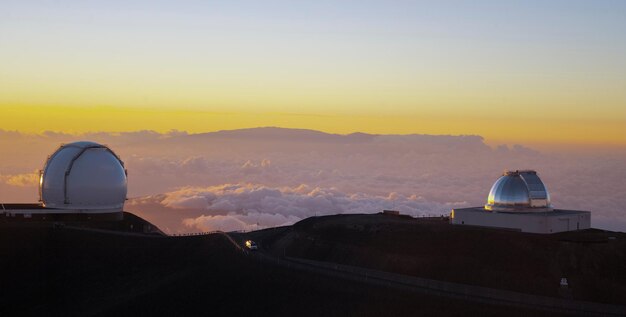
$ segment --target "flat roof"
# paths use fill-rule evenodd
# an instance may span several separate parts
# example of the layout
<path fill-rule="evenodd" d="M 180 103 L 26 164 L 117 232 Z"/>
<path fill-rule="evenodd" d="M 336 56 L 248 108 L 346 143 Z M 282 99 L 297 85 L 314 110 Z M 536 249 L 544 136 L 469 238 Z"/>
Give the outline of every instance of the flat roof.
<path fill-rule="evenodd" d="M 5 215 L 40 214 L 95 214 L 112 213 L 121 212 L 124 210 L 112 209 L 82 209 L 78 208 L 74 209 L 65 209 L 45 207 L 40 203 L 0 203 L 0 215 Z"/>
<path fill-rule="evenodd" d="M 483 208 L 485 207 L 470 207 L 468 208 L 454 208 L 453 210 L 456 212 L 460 211 L 465 212 L 478 212 L 489 213 L 512 214 L 521 214 L 526 215 L 533 214 L 531 215 L 552 216 L 560 216 L 577 214 L 584 213 L 590 213 L 590 211 L 569 210 L 561 209 L 554 209 L 551 211 L 524 211 L 524 209 L 520 209 L 520 211 L 513 211 L 509 212 L 505 211 L 490 211 Z"/>
<path fill-rule="evenodd" d="M 0 210 L 7 211 L 18 210 L 22 210 L 29 209 L 27 210 L 38 209 L 49 209 L 45 207 L 40 203 L 0 203 Z"/>

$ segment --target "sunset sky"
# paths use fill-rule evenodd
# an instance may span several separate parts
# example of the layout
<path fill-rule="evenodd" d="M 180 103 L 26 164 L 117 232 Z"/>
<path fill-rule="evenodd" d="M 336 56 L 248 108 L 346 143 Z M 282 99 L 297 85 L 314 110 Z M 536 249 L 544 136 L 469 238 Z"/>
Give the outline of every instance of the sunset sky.
<path fill-rule="evenodd" d="M 366 132 L 372 133 L 479 134 L 489 142 L 516 142 L 528 144 L 578 144 L 626 147 L 626 1 L 613 1 L 205 1 L 10 1 L 0 1 L 0 129 L 33 133 L 48 130 L 68 132 L 156 130 L 162 132 L 174 129 L 196 132 L 264 126 L 305 128 L 337 133 Z"/>

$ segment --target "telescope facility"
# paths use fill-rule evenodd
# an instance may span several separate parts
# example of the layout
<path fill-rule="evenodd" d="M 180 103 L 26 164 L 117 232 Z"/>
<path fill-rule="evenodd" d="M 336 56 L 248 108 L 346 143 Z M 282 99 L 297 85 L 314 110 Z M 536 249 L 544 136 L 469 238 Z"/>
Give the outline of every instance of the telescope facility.
<path fill-rule="evenodd" d="M 551 203 L 549 192 L 535 171 L 531 170 L 517 170 L 515 171 L 506 171 L 493 185 L 489 193 L 486 206 L 480 207 L 453 209 L 450 215 L 450 222 L 455 225 L 467 225 L 487 227 L 505 228 L 524 232 L 545 234 L 586 229 L 590 228 L 590 212 L 586 211 L 566 210 L 554 209 Z"/>

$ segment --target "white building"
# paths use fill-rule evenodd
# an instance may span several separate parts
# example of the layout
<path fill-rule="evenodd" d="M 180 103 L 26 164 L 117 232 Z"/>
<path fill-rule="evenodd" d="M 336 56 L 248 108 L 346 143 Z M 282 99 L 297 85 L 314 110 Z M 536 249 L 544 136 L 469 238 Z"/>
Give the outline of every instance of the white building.
<path fill-rule="evenodd" d="M 61 220 L 84 220 L 101 219 L 118 220 L 123 217 L 123 210 L 127 192 L 127 174 L 122 161 L 112 150 L 103 145 L 91 142 L 75 142 L 62 145 L 47 159 L 44 168 L 41 172 L 39 185 L 40 203 L 26 204 L 0 204 L 0 210 L 6 218 L 20 219 Z"/>
<path fill-rule="evenodd" d="M 586 211 L 562 210 L 554 209 L 551 204 L 549 192 L 535 171 L 524 170 L 522 171 L 507 171 L 494 183 L 489 194 L 487 204 L 483 207 L 452 209 L 450 216 L 450 223 L 457 225 L 466 225 L 503 228 L 533 233 L 553 233 L 586 229 L 590 228 L 590 212 Z"/>

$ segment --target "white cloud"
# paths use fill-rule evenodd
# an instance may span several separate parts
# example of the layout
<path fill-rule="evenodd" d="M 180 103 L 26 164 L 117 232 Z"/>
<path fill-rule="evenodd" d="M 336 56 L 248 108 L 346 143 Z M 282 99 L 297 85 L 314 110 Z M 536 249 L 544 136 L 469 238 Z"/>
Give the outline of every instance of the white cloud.
<path fill-rule="evenodd" d="M 619 224 L 626 231 L 623 208 L 626 204 L 626 153 L 614 152 L 543 153 L 518 145 L 490 148 L 477 136 L 381 135 L 332 135 L 303 130 L 251 129 L 251 130 L 189 135 L 176 131 L 164 134 L 148 131 L 125 133 L 94 133 L 79 135 L 52 133 L 32 135 L 0 130 L 0 147 L 11 150 L 11 155 L 0 156 L 0 202 L 31 202 L 37 199 L 36 174 L 27 172 L 42 168 L 46 157 L 62 143 L 85 139 L 107 144 L 122 157 L 129 172 L 129 195 L 128 210 L 141 214 L 159 226 L 184 231 L 193 228 L 182 225 L 182 219 L 234 214 L 246 225 L 257 223 L 243 216 L 255 213 L 300 218 L 327 212 L 376 212 L 383 208 L 396 208 L 417 214 L 449 209 L 448 203 L 465 202 L 463 206 L 479 206 L 484 204 L 490 187 L 504 169 L 537 169 L 550 191 L 556 208 L 591 210 L 593 219 L 603 220 L 595 223 L 608 229 L 607 224 Z"/>
<path fill-rule="evenodd" d="M 39 183 L 39 172 L 37 169 L 36 171 L 29 173 L 18 174 L 12 175 L 0 175 L 0 180 L 4 181 L 7 185 L 21 187 L 27 187 L 31 188 L 33 187 L 37 187 Z"/>
<path fill-rule="evenodd" d="M 242 214 L 230 213 L 226 215 L 211 215 L 207 216 L 203 215 L 195 218 L 187 218 L 183 220 L 183 224 L 188 227 L 193 231 L 214 231 L 218 230 L 225 231 L 246 231 L 255 230 L 268 227 L 273 227 L 290 225 L 302 219 L 294 216 L 287 216 L 279 214 L 268 214 L 258 213 Z"/>
<path fill-rule="evenodd" d="M 444 204 L 428 202 L 417 195 L 407 196 L 393 192 L 385 196 L 377 196 L 360 193 L 348 195 L 333 188 L 310 187 L 304 184 L 293 187 L 271 187 L 255 184 L 223 184 L 223 185 L 200 188 L 189 187 L 150 198 L 137 199 L 141 203 L 131 202 L 132 207 L 141 209 L 142 205 L 153 206 L 157 204 L 172 210 L 187 210 L 187 217 L 182 221 L 186 227 L 201 231 L 214 230 L 247 230 L 292 224 L 309 216 L 349 213 L 375 213 L 387 209 L 395 209 L 411 216 L 447 214 L 451 208 L 462 204 Z M 145 201 L 153 200 L 151 204 Z M 174 227 L 175 223 L 167 226 Z"/>

